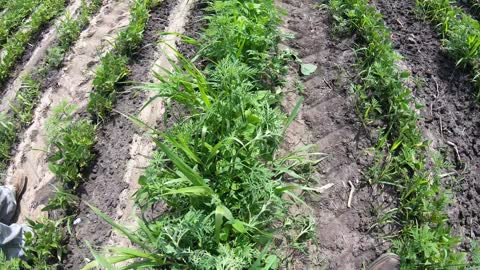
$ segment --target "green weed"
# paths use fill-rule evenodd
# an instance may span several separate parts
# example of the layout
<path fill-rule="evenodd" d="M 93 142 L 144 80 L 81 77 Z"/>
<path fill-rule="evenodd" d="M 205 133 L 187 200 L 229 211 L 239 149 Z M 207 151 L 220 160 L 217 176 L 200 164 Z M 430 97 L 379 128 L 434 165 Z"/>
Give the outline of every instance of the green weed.
<path fill-rule="evenodd" d="M 40 93 L 40 83 L 32 79 L 30 75 L 26 75 L 22 80 L 22 86 L 17 93 L 15 98 L 11 105 L 11 108 L 14 113 L 14 119 L 19 121 L 23 125 L 27 125 L 31 123 L 33 115 L 33 110 L 39 97 Z"/>
<path fill-rule="evenodd" d="M 75 107 L 64 102 L 55 108 L 52 115 L 48 120 L 46 125 L 47 131 L 49 151 L 49 169 L 64 183 L 71 189 L 76 189 L 82 181 L 82 176 L 81 172 L 87 167 L 94 158 L 92 151 L 94 145 L 96 141 L 96 128 L 90 121 L 85 119 L 75 120 L 74 115 Z"/>
<path fill-rule="evenodd" d="M 151 130 L 158 148 L 145 175 L 138 179 L 141 187 L 135 194 L 135 200 L 144 211 L 161 201 L 168 205 L 168 211 L 156 218 L 139 220 L 139 229 L 134 233 L 120 226 L 94 208 L 95 212 L 139 246 L 138 250 L 114 248 L 108 250 L 116 256 L 104 257 L 94 254 L 97 260 L 84 269 L 89 269 L 97 265 L 110 266 L 122 261 L 128 261 L 128 267 L 151 266 L 180 269 L 275 269 L 280 266 L 283 254 L 276 250 L 277 245 L 291 245 L 300 249 L 304 248 L 300 243 L 310 237 L 313 225 L 310 218 L 289 218 L 288 208 L 300 199 L 290 191 L 303 188 L 297 184 L 305 180 L 305 168 L 315 163 L 309 159 L 311 153 L 297 153 L 280 158 L 274 154 L 282 142 L 285 127 L 292 121 L 279 110 L 279 98 L 273 87 L 267 88 L 264 79 L 267 73 L 277 73 L 281 62 L 275 48 L 280 37 L 277 28 L 280 21 L 278 12 L 271 0 L 251 0 L 247 1 L 214 1 L 210 7 L 209 26 L 200 42 L 200 54 L 211 62 L 203 72 L 176 51 L 178 62 L 166 76 L 156 75 L 160 83 L 144 86 L 146 90 L 155 91 L 155 98 L 166 98 L 181 105 L 191 114 L 165 132 Z M 284 179 L 293 179 L 293 183 L 287 184 Z"/>

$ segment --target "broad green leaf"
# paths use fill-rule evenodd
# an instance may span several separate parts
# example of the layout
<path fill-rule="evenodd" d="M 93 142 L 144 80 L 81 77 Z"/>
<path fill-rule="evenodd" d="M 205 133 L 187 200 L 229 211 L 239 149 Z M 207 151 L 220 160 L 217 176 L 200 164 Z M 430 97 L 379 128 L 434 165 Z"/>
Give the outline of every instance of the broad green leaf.
<path fill-rule="evenodd" d="M 301 64 L 301 74 L 305 76 L 308 76 L 315 72 L 317 68 L 317 66 L 313 64 Z"/>
<path fill-rule="evenodd" d="M 213 194 L 211 189 L 209 187 L 201 186 L 193 186 L 191 187 L 181 188 L 179 189 L 170 191 L 166 193 L 163 194 L 166 195 L 172 195 L 176 194 L 195 195 L 201 196 L 202 195 L 211 195 Z"/>

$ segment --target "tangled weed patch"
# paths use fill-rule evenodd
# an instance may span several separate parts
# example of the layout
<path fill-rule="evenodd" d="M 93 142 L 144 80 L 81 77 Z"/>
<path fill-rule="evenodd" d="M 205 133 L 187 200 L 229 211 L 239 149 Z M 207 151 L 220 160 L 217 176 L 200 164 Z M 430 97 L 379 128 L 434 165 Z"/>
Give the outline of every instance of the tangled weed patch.
<path fill-rule="evenodd" d="M 135 200 L 144 211 L 161 202 L 168 206 L 166 212 L 156 218 L 150 219 L 144 217 L 139 220 L 139 228 L 132 232 L 115 223 L 96 209 L 97 213 L 123 233 L 138 246 L 139 250 L 113 248 L 109 250 L 115 256 L 103 257 L 95 253 L 97 261 L 88 265 L 86 270 L 99 265 L 107 267 L 122 261 L 127 263 L 127 267 L 152 266 L 176 269 L 277 269 L 286 258 L 276 249 L 281 245 L 289 245 L 300 248 L 295 242 L 304 241 L 313 229 L 310 219 L 290 216 L 289 207 L 302 201 L 292 190 L 303 190 L 299 183 L 304 183 L 304 168 L 316 164 L 315 155 L 307 149 L 279 158 L 275 154 L 282 140 L 285 127 L 291 120 L 279 110 L 280 97 L 272 85 L 279 76 L 281 59 L 276 48 L 280 36 L 277 28 L 280 22 L 279 13 L 272 0 L 251 0 L 247 1 L 213 1 L 209 7 L 208 25 L 199 44 L 201 57 L 211 60 L 204 70 L 200 70 L 191 62 L 176 51 L 178 62 L 167 75 L 157 75 L 160 84 L 145 85 L 145 89 L 156 93 L 155 98 L 163 98 L 182 105 L 190 115 L 165 132 L 150 129 L 158 148 L 149 167 L 139 181 L 141 188 L 135 193 Z M 296 180 L 291 183 L 284 182 L 286 177 Z"/>

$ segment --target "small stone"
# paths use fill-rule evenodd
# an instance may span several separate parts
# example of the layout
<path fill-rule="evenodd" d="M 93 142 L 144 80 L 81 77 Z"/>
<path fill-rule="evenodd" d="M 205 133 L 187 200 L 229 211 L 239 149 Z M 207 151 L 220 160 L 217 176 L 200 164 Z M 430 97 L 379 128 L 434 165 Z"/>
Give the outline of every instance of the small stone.
<path fill-rule="evenodd" d="M 73 221 L 73 225 L 77 225 L 81 222 L 81 218 L 78 218 Z"/>

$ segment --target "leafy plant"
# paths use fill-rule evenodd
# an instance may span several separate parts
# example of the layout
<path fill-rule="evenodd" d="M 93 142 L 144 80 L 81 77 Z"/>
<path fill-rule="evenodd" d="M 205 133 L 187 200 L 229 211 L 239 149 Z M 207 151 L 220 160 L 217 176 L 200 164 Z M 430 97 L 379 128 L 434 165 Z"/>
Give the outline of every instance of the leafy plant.
<path fill-rule="evenodd" d="M 118 56 L 109 51 L 102 59 L 99 67 L 96 72 L 95 78 L 93 82 L 94 90 L 90 94 L 88 106 L 88 111 L 100 119 L 104 119 L 111 110 L 116 99 L 118 83 L 128 75 L 129 71 L 127 67 L 127 58 L 123 56 Z"/>
<path fill-rule="evenodd" d="M 54 108 L 52 116 L 47 121 L 47 130 L 49 150 L 49 168 L 55 175 L 72 189 L 76 189 L 82 181 L 82 177 L 81 173 L 89 164 L 94 158 L 92 151 L 93 146 L 96 141 L 96 127 L 87 119 L 74 120 L 75 107 L 64 102 Z"/>
<path fill-rule="evenodd" d="M 31 231 L 25 231 L 24 233 L 25 245 L 24 243 L 25 262 L 21 263 L 29 269 L 51 269 L 55 269 L 55 265 L 61 262 L 63 256 L 66 252 L 63 242 L 64 236 L 60 225 L 63 221 L 62 220 L 54 221 L 47 218 L 43 218 L 36 221 L 28 220 L 28 225 Z"/>
<path fill-rule="evenodd" d="M 286 64 L 276 53 L 276 45 L 279 39 L 277 27 L 280 21 L 272 0 L 250 0 L 245 1 L 214 1 L 209 8 L 211 14 L 207 18 L 209 26 L 199 43 L 201 56 L 210 61 L 205 70 L 201 71 L 190 61 L 175 50 L 177 65 L 172 59 L 173 69 L 165 74 L 156 76 L 160 83 L 143 86 L 146 90 L 155 91 L 155 98 L 169 99 L 184 107 L 191 114 L 163 132 L 150 129 L 158 149 L 149 167 L 139 181 L 141 187 L 135 194 L 136 202 L 145 210 L 161 201 L 168 205 L 168 211 L 159 217 L 139 219 L 139 229 L 133 232 L 117 224 L 94 208 L 95 212 L 138 245 L 138 249 L 112 248 L 107 251 L 114 255 L 106 257 L 94 253 L 96 260 L 84 269 L 89 269 L 98 265 L 109 267 L 121 262 L 130 267 L 166 267 L 176 269 L 274 269 L 280 267 L 281 253 L 276 251 L 277 245 L 297 244 L 310 236 L 312 224 L 306 226 L 305 219 L 287 219 L 289 207 L 295 200 L 287 200 L 288 195 L 301 200 L 289 191 L 303 187 L 283 182 L 286 178 L 294 179 L 298 182 L 306 181 L 305 168 L 314 163 L 307 158 L 309 154 L 297 154 L 285 157 L 277 157 L 275 153 L 282 141 L 285 128 L 292 120 L 281 112 L 278 106 L 280 99 L 273 90 L 275 86 L 266 87 L 264 79 L 267 73 L 275 73 L 282 70 L 275 67 Z M 139 119 L 131 117 L 133 121 L 145 126 Z M 299 234 L 291 237 L 283 236 L 295 233 Z"/>

